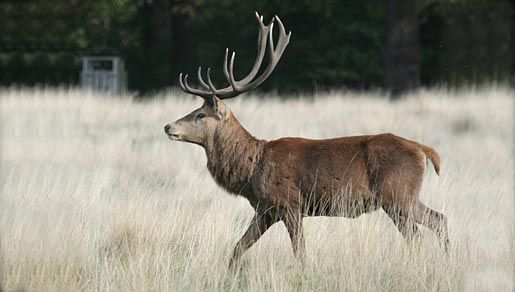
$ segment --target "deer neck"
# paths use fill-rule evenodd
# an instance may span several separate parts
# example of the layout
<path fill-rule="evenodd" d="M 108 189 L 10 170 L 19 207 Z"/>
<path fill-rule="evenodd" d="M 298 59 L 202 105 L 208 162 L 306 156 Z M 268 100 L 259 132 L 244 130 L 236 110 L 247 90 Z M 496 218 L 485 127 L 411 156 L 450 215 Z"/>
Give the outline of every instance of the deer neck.
<path fill-rule="evenodd" d="M 221 124 L 205 146 L 207 157 L 207 166 L 211 174 L 217 183 L 230 192 L 240 195 L 246 196 L 250 188 L 250 181 L 261 158 L 266 141 L 257 139 L 247 132 L 234 116 L 231 114 L 225 123 Z"/>

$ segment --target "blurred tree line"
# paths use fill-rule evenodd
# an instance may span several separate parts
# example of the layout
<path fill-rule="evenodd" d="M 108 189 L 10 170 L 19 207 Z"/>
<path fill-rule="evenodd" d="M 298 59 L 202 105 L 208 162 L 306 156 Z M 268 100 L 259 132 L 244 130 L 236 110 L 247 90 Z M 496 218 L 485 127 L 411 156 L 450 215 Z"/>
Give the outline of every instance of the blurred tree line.
<path fill-rule="evenodd" d="M 514 2 L 509 0 L 416 0 L 371 0 L 367 1 L 303 0 L 273 0 L 251 1 L 221 0 L 150 0 L 143 1 L 125 0 L 68 1 L 54 0 L 41 0 L 0 1 L 0 85 L 78 84 L 81 65 L 80 57 L 84 55 L 121 55 L 126 62 L 129 89 L 146 93 L 176 84 L 180 72 L 195 73 L 197 66 L 212 67 L 217 86 L 226 85 L 221 71 L 225 47 L 237 51 L 235 70 L 237 77 L 241 77 L 248 72 L 255 58 L 257 27 L 253 11 L 261 12 L 267 22 L 277 13 L 292 33 L 290 44 L 272 77 L 264 84 L 263 89 L 290 92 L 344 87 L 359 89 L 385 87 L 396 93 L 419 85 L 477 83 L 492 81 L 513 82 L 515 74 Z"/>

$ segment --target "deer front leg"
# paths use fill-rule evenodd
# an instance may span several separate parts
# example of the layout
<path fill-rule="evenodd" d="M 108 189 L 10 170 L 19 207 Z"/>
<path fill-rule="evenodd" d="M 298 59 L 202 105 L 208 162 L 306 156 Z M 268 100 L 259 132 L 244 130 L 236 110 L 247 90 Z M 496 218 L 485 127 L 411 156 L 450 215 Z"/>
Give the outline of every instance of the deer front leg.
<path fill-rule="evenodd" d="M 303 234 L 303 225 L 302 227 L 303 219 L 302 214 L 297 210 L 289 210 L 285 212 L 283 219 L 285 225 L 288 231 L 290 237 L 293 250 L 294 254 L 301 264 L 304 264 L 305 256 L 305 242 Z"/>
<path fill-rule="evenodd" d="M 229 269 L 233 270 L 239 265 L 240 259 L 244 252 L 252 246 L 261 236 L 268 228 L 278 221 L 276 218 L 269 213 L 256 213 L 250 225 L 245 233 L 241 239 L 237 243 L 235 247 L 231 258 L 229 264 Z"/>

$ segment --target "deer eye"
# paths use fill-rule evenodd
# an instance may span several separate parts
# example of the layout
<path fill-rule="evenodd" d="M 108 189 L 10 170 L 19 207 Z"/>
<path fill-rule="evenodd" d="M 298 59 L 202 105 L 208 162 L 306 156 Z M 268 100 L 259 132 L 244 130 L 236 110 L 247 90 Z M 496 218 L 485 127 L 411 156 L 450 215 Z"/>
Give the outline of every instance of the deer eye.
<path fill-rule="evenodd" d="M 200 113 L 196 116 L 195 120 L 198 121 L 204 118 L 205 116 L 205 114 L 204 113 Z"/>

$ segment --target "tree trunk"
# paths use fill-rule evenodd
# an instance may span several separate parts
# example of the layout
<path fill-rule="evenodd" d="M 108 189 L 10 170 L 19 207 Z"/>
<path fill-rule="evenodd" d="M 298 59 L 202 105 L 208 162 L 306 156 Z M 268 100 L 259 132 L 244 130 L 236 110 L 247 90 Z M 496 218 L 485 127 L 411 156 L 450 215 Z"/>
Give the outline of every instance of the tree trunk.
<path fill-rule="evenodd" d="M 419 86 L 420 82 L 420 55 L 418 25 L 418 20 L 415 0 L 388 0 L 388 13 L 387 17 L 388 23 L 388 37 L 385 55 L 385 86 L 391 93 L 393 98 L 398 98 L 402 94 Z"/>

